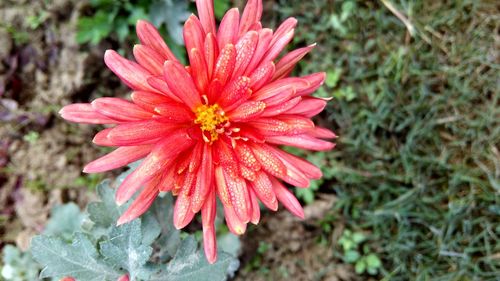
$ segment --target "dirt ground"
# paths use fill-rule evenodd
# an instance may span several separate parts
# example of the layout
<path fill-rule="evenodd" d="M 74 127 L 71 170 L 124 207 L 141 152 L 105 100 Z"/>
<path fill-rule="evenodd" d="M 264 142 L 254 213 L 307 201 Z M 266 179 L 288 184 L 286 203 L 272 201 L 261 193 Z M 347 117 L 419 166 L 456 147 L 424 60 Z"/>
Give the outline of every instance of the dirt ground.
<path fill-rule="evenodd" d="M 320 223 L 325 214 L 331 209 L 336 199 L 334 195 L 328 194 L 322 194 L 312 204 L 305 207 L 305 220 L 298 219 L 286 211 L 265 214 L 257 227 L 251 227 L 247 233 L 242 237 L 243 252 L 240 258 L 242 265 L 235 280 L 239 281 L 248 280 L 262 281 L 267 280 L 299 280 L 350 281 L 361 280 L 354 272 L 353 267 L 339 262 L 334 251 L 336 242 L 341 235 L 344 229 L 342 222 L 338 222 L 333 230 L 321 244 L 318 240 L 323 235 Z"/>
<path fill-rule="evenodd" d="M 104 46 L 91 50 L 82 50 L 74 39 L 77 18 L 82 8 L 78 1 L 59 0 L 45 4 L 44 1 L 16 1 L 16 5 L 0 4 L 0 96 L 0 202 L 2 209 L 1 240 L 7 242 L 16 241 L 21 248 L 26 248 L 28 239 L 42 228 L 51 207 L 57 202 L 74 200 L 83 206 L 87 200 L 89 192 L 75 187 L 80 187 L 77 179 L 82 176 L 81 170 L 84 164 L 102 153 L 89 141 L 96 131 L 96 127 L 69 124 L 58 117 L 57 112 L 62 106 L 73 102 L 86 101 L 110 79 L 114 79 L 104 67 L 101 59 Z M 38 28 L 28 27 L 25 18 L 36 15 L 40 10 L 48 11 L 47 17 Z"/>
<path fill-rule="evenodd" d="M 84 176 L 81 172 L 84 164 L 102 154 L 102 150 L 91 144 L 91 139 L 97 130 L 96 126 L 70 124 L 59 118 L 57 112 L 64 105 L 75 102 L 86 102 L 99 96 L 124 95 L 127 91 L 105 66 L 102 60 L 104 50 L 112 47 L 113 42 L 104 42 L 94 47 L 82 47 L 75 42 L 76 21 L 84 6 L 78 0 L 56 0 L 52 1 L 15 1 L 15 5 L 1 1 L 0 6 L 0 89 L 0 202 L 2 206 L 0 221 L 0 235 L 2 243 L 16 243 L 21 249 L 27 249 L 31 237 L 42 230 L 52 206 L 60 202 L 75 201 L 83 208 L 93 195 L 78 179 Z M 259 227 L 250 228 L 248 233 L 242 237 L 241 268 L 234 280 L 322 280 L 357 280 L 350 265 L 336 264 L 332 244 L 342 231 L 342 223 L 337 226 L 332 237 L 327 238 L 328 247 L 318 243 L 317 238 L 321 234 L 320 219 L 331 207 L 335 198 L 329 194 L 306 208 L 306 220 L 301 222 L 286 212 L 265 215 Z M 35 28 L 28 26 L 25 19 L 36 14 L 40 10 L 49 11 L 41 25 Z M 268 245 L 264 253 L 258 253 L 259 245 Z"/>

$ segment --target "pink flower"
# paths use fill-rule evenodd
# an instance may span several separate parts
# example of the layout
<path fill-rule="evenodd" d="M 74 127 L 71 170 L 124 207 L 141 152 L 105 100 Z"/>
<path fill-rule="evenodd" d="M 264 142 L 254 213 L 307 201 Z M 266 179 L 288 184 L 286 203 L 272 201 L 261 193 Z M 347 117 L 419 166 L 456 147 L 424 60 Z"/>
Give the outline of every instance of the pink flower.
<path fill-rule="evenodd" d="M 227 225 L 232 232 L 239 235 L 244 233 L 248 222 L 258 224 L 260 216 L 259 201 L 272 210 L 277 210 L 279 201 L 294 215 L 303 218 L 303 210 L 296 198 L 281 181 L 303 188 L 308 187 L 311 179 L 319 179 L 322 175 L 321 170 L 308 162 L 281 150 L 279 146 L 283 145 L 319 151 L 332 149 L 334 144 L 323 139 L 335 139 L 335 133 L 315 126 L 310 118 L 323 110 L 326 100 L 309 96 L 325 81 L 325 73 L 317 73 L 302 77 L 288 77 L 297 62 L 314 48 L 314 44 L 288 53 L 274 63 L 293 37 L 297 20 L 291 17 L 281 24 L 276 31 L 261 26 L 262 0 L 249 0 L 241 16 L 236 8 L 229 10 L 222 20 L 217 31 L 212 0 L 196 0 L 199 16 L 192 15 L 185 23 L 184 36 L 190 67 L 181 65 L 152 24 L 145 21 L 138 21 L 137 32 L 141 44 L 134 47 L 135 62 L 127 60 L 114 51 L 108 49 L 104 58 L 106 65 L 133 90 L 130 101 L 117 98 L 98 98 L 91 103 L 68 105 L 61 110 L 62 117 L 70 121 L 82 123 L 116 125 L 98 132 L 93 141 L 96 145 L 118 147 L 114 151 L 88 164 L 83 171 L 87 173 L 98 173 L 118 168 L 143 158 L 139 167 L 127 177 L 118 189 L 116 197 L 118 204 L 123 204 L 139 191 L 138 196 L 119 220 L 118 224 L 129 222 L 145 212 L 160 192 L 170 192 L 177 197 L 174 210 L 174 226 L 179 229 L 185 227 L 201 211 L 205 254 L 209 262 L 214 263 L 217 255 L 214 222 L 216 214 L 216 196 L 222 201 Z"/>

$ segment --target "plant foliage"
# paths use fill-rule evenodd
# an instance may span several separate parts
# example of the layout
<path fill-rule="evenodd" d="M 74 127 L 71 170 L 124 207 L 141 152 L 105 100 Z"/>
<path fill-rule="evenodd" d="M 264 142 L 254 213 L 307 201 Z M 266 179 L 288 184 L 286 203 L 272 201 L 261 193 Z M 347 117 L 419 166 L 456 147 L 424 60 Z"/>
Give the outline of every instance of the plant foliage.
<path fill-rule="evenodd" d="M 63 235 L 52 235 L 58 232 L 53 231 L 35 237 L 32 241 L 31 250 L 34 258 L 44 267 L 40 275 L 41 278 L 60 278 L 70 276 L 78 280 L 117 280 L 126 273 L 131 280 L 194 280 L 225 280 L 228 273 L 228 267 L 234 270 L 239 262 L 230 255 L 220 251 L 218 261 L 213 265 L 208 264 L 194 237 L 186 234 L 182 234 L 172 226 L 172 198 L 166 195 L 156 200 L 150 211 L 142 217 L 124 225 L 116 226 L 116 221 L 127 206 L 117 206 L 114 202 L 114 192 L 108 180 L 100 184 L 97 189 L 101 202 L 90 203 L 87 210 L 88 218 L 71 236 L 69 240 Z M 57 224 L 67 224 L 66 220 L 51 221 L 53 228 L 58 228 Z M 125 175 L 121 175 L 117 181 L 122 181 Z"/>

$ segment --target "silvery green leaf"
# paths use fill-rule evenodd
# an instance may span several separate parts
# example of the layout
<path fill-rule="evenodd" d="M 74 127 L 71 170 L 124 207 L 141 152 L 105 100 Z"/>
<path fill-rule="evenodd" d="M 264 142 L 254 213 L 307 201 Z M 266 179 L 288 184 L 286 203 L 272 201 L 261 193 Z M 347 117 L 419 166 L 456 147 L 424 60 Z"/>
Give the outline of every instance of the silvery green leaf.
<path fill-rule="evenodd" d="M 110 187 L 110 180 L 105 180 L 97 186 L 97 192 L 102 202 L 93 202 L 88 205 L 87 210 L 90 220 L 94 222 L 96 227 L 108 227 L 115 224 L 120 215 L 123 211 L 123 208 L 118 207 L 115 202 L 115 190 Z"/>
<path fill-rule="evenodd" d="M 113 227 L 107 240 L 100 242 L 100 251 L 107 262 L 116 268 L 128 272 L 131 280 L 142 279 L 147 279 L 149 276 L 149 271 L 144 268 L 152 253 L 153 249 L 149 244 L 143 244 L 143 238 L 140 218 L 128 223 L 117 227 Z M 151 242 L 157 237 L 153 237 L 149 242 Z"/>
<path fill-rule="evenodd" d="M 173 257 L 177 251 L 178 247 L 180 243 L 180 231 L 176 229 L 173 225 L 173 199 L 171 194 L 163 194 L 158 197 L 150 208 L 146 216 L 153 216 L 159 224 L 161 228 L 161 234 L 159 238 L 155 243 L 155 244 L 159 250 L 159 256 L 162 261 L 165 261 Z"/>
<path fill-rule="evenodd" d="M 23 252 L 18 248 L 12 245 L 5 245 L 2 252 L 3 254 L 2 256 L 3 262 L 1 270 L 1 275 L 4 279 L 0 278 L 2 280 L 16 281 L 33 280 L 33 281 L 38 280 L 38 275 L 40 268 L 36 262 L 34 261 L 30 252 Z"/>
<path fill-rule="evenodd" d="M 161 233 L 161 227 L 159 223 L 156 218 L 152 215 L 150 211 L 149 211 L 141 217 L 141 219 L 142 243 L 146 245 L 151 245 L 158 237 Z"/>
<path fill-rule="evenodd" d="M 78 206 L 74 203 L 69 203 L 63 205 L 55 206 L 51 211 L 51 215 L 49 220 L 44 231 L 44 234 L 49 235 L 55 235 L 62 236 L 63 239 L 70 241 L 73 233 L 81 230 L 81 224 L 85 216 L 80 210 Z"/>
<path fill-rule="evenodd" d="M 238 236 L 230 232 L 225 233 L 227 234 L 219 235 L 217 242 L 218 248 L 227 253 L 231 255 L 236 257 L 240 254 L 241 248 L 241 242 Z"/>
<path fill-rule="evenodd" d="M 31 250 L 35 260 L 45 267 L 40 274 L 40 278 L 45 278 L 50 277 L 59 278 L 70 276 L 78 280 L 99 281 L 116 280 L 124 273 L 118 271 L 107 264 L 105 262 L 99 254 L 95 245 L 87 235 L 82 233 L 76 233 L 72 244 L 67 244 L 60 238 L 41 235 L 34 237 L 31 244 Z"/>
<path fill-rule="evenodd" d="M 183 240 L 177 252 L 172 260 L 168 264 L 165 270 L 162 271 L 153 276 L 150 280 L 179 281 L 197 280 L 198 281 L 213 281 L 226 280 L 227 276 L 228 268 L 233 267 L 237 261 L 231 256 L 225 253 L 219 252 L 217 262 L 211 265 L 208 263 L 202 250 L 198 250 L 198 244 L 193 236 L 189 236 Z"/>

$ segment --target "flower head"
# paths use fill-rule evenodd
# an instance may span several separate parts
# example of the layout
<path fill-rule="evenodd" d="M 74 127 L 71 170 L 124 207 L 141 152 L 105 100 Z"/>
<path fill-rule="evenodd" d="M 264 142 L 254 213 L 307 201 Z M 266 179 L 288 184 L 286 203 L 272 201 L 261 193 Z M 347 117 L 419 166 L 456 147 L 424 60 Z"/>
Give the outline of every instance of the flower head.
<path fill-rule="evenodd" d="M 146 211 L 160 192 L 170 192 L 177 197 L 174 209 L 174 225 L 179 229 L 185 227 L 201 211 L 205 252 L 209 263 L 216 260 L 216 244 L 214 224 L 216 213 L 216 197 L 220 198 L 228 227 L 235 235 L 244 233 L 248 222 L 257 224 L 260 217 L 259 201 L 272 210 L 277 210 L 279 201 L 296 216 L 303 217 L 303 211 L 298 201 L 282 182 L 302 188 L 308 187 L 311 179 L 319 179 L 322 175 L 320 170 L 308 162 L 280 149 L 282 145 L 314 150 L 328 150 L 334 147 L 333 143 L 324 140 L 336 137 L 331 131 L 315 126 L 310 118 L 323 110 L 326 100 L 309 96 L 324 83 L 325 73 L 317 73 L 302 77 L 288 77 L 299 60 L 313 49 L 314 45 L 294 50 L 277 59 L 292 38 L 297 21 L 292 17 L 282 23 L 276 31 L 261 26 L 262 0 L 249 0 L 241 16 L 236 8 L 229 10 L 216 29 L 212 0 L 196 0 L 199 16 L 192 15 L 184 25 L 184 38 L 190 65 L 183 66 L 165 43 L 154 26 L 144 20 L 137 23 L 137 34 L 141 43 L 135 46 L 133 51 L 136 62 L 127 60 L 114 51 L 108 49 L 104 58 L 106 65 L 132 89 L 131 101 L 117 98 L 99 98 L 90 103 L 68 105 L 61 110 L 62 117 L 72 122 L 115 125 L 99 132 L 93 140 L 96 145 L 117 147 L 114 151 L 88 164 L 83 171 L 89 173 L 105 172 L 142 159 L 140 166 L 126 178 L 117 190 L 116 201 L 121 205 L 138 192 L 138 196 L 119 220 L 118 224 L 129 222 Z"/>

